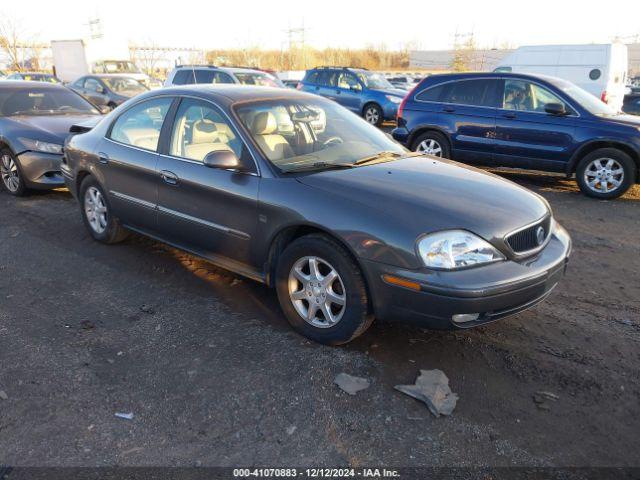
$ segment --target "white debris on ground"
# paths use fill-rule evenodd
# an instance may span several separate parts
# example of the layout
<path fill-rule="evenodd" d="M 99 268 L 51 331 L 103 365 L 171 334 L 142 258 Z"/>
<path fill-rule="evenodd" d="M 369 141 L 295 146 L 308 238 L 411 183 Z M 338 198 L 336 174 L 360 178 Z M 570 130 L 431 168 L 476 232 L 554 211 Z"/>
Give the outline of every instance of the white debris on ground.
<path fill-rule="evenodd" d="M 368 379 L 354 376 L 344 373 L 340 373 L 335 377 L 334 382 L 344 391 L 350 395 L 355 395 L 359 391 L 366 389 L 370 386 L 370 382 Z"/>
<path fill-rule="evenodd" d="M 114 415 L 119 418 L 128 420 L 132 420 L 134 418 L 134 414 L 132 413 L 126 413 L 116 412 Z"/>
<path fill-rule="evenodd" d="M 440 370 L 421 370 L 419 375 L 414 385 L 398 385 L 394 387 L 398 390 L 425 403 L 433 415 L 437 417 L 441 415 L 450 415 L 453 411 L 456 405 L 458 399 L 458 395 L 452 392 L 449 386 L 449 378 Z"/>

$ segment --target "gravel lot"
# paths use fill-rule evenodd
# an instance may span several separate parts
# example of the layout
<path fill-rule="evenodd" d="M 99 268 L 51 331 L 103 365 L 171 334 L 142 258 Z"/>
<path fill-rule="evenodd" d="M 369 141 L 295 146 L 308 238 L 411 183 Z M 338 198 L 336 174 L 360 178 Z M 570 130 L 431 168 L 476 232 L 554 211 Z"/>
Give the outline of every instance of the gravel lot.
<path fill-rule="evenodd" d="M 640 199 L 640 185 L 618 201 L 598 202 L 580 195 L 573 181 L 539 174 L 503 173 L 544 195 L 575 242 L 568 275 L 546 302 L 523 314 L 468 332 L 433 332 L 402 324 L 376 323 L 362 338 L 343 348 L 324 347 L 307 341 L 289 330 L 272 291 L 156 242 L 135 236 L 115 247 L 93 242 L 82 225 L 78 207 L 65 189 L 17 200 L 0 190 L 0 388 L 8 398 L 0 400 L 0 463 L 17 466 L 200 465 L 337 466 L 341 465 L 446 466 L 640 466 Z M 420 369 L 443 369 L 460 399 L 452 417 L 434 418 L 423 404 L 392 389 L 396 384 L 413 383 Z M 372 386 L 351 397 L 332 384 L 340 371 L 369 378 Z M 559 400 L 535 403 L 537 391 L 551 391 Z M 134 413 L 132 421 L 114 417 L 115 412 Z"/>

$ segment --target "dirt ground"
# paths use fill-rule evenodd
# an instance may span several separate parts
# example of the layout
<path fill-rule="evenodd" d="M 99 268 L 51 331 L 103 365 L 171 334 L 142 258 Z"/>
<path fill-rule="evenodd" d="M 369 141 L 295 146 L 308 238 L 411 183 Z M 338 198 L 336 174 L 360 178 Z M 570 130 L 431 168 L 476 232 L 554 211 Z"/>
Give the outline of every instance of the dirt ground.
<path fill-rule="evenodd" d="M 640 466 L 640 185 L 617 201 L 596 201 L 580 195 L 573 181 L 540 174 L 503 173 L 507 177 L 533 189 L 548 199 L 558 219 L 572 234 L 574 249 L 567 276 L 546 302 L 529 311 L 468 332 L 433 332 L 406 325 L 376 322 L 366 334 L 346 347 L 334 348 L 313 344 L 289 330 L 272 291 L 156 242 L 135 236 L 115 247 L 94 243 L 82 224 L 77 204 L 65 190 L 17 199 L 0 190 L 0 388 L 7 396 L 0 400 L 0 464 L 16 466 L 99 466 L 103 465 L 174 466 L 213 465 L 325 466 L 364 465 L 426 466 Z M 412 383 L 421 369 L 443 369 L 460 399 L 451 417 L 434 418 L 423 404 L 394 390 L 394 385 Z M 371 379 L 371 386 L 352 397 L 339 390 L 332 380 L 341 371 Z M 541 390 L 559 398 L 536 403 L 534 396 Z M 117 418 L 116 413 L 133 413 L 133 420 Z"/>

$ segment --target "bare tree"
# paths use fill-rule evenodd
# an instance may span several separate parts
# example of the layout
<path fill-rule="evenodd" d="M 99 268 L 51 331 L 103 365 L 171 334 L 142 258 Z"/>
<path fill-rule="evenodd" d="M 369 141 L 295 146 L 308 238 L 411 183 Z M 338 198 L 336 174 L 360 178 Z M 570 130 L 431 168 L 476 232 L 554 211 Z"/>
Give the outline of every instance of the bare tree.
<path fill-rule="evenodd" d="M 4 15 L 0 21 L 0 50 L 6 58 L 10 67 L 19 71 L 22 71 L 24 62 L 24 51 L 23 44 L 24 42 L 20 35 L 23 30 L 18 26 L 17 22 L 5 16 Z"/>

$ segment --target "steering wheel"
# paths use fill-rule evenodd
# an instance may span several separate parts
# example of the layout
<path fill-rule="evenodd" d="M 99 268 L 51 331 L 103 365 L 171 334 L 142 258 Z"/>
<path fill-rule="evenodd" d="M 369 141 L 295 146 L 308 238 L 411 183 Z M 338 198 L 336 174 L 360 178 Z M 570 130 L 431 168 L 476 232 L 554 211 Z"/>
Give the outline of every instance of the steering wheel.
<path fill-rule="evenodd" d="M 323 147 L 327 147 L 333 144 L 339 145 L 344 143 L 344 141 L 341 137 L 335 136 L 333 136 L 323 142 Z"/>

